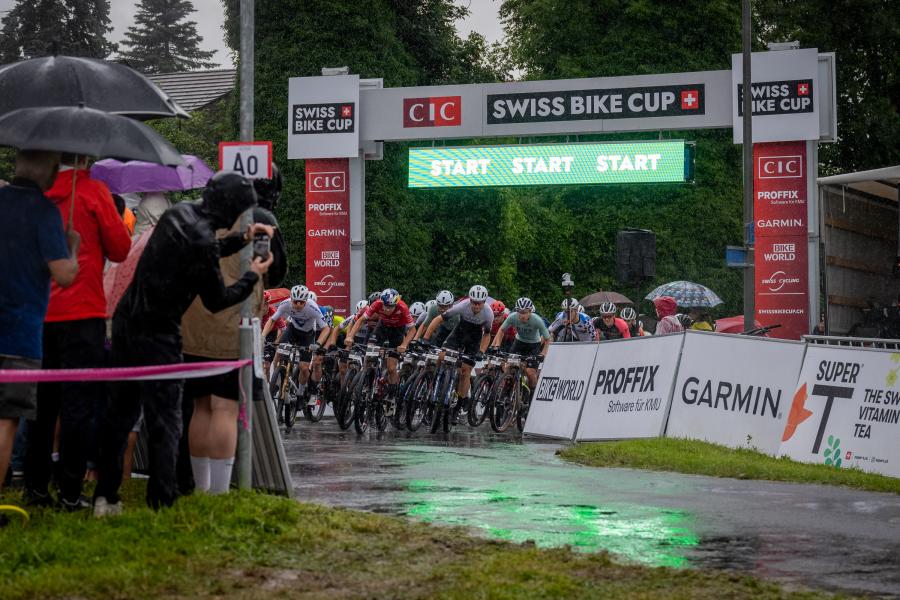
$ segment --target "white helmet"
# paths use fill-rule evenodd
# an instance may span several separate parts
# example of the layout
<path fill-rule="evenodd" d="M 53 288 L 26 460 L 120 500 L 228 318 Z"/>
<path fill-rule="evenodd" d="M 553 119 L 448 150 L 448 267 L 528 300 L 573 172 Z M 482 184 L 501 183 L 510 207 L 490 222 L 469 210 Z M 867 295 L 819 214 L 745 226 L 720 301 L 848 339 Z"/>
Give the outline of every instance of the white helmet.
<path fill-rule="evenodd" d="M 300 301 L 301 299 L 301 294 L 308 291 L 308 288 L 304 285 L 296 285 L 291 288 L 290 296 L 293 301 Z M 301 300 L 305 300 L 308 298 L 305 296 Z"/>
<path fill-rule="evenodd" d="M 578 304 L 577 309 L 579 313 L 584 313 L 585 311 L 585 310 L 583 306 L 584 305 Z"/>
<path fill-rule="evenodd" d="M 515 310 L 521 312 L 534 309 L 534 304 L 528 297 L 522 297 L 518 298 L 515 304 Z"/>
<path fill-rule="evenodd" d="M 367 307 L 368 305 L 368 301 L 366 300 L 360 300 L 356 305 L 356 311 L 357 313 L 361 311 Z"/>
<path fill-rule="evenodd" d="M 436 301 L 437 305 L 442 306 L 449 306 L 453 304 L 455 299 L 453 294 L 448 290 L 444 290 L 439 292 L 436 296 Z"/>
<path fill-rule="evenodd" d="M 617 309 L 615 304 L 611 302 L 603 302 L 599 308 L 600 315 L 615 315 Z"/>
<path fill-rule="evenodd" d="M 414 302 L 409 308 L 410 314 L 415 318 L 417 318 L 426 311 L 425 305 L 421 302 Z"/>
<path fill-rule="evenodd" d="M 562 301 L 561 306 L 562 310 L 567 310 L 576 309 L 578 305 L 578 301 L 573 298 L 567 298 Z"/>
<path fill-rule="evenodd" d="M 621 312 L 621 318 L 626 321 L 637 320 L 637 314 L 634 308 L 628 307 L 624 307 Z"/>
<path fill-rule="evenodd" d="M 488 289 L 481 285 L 475 285 L 470 288 L 468 295 L 469 299 L 473 301 L 479 302 L 483 302 L 487 300 L 488 296 Z"/>
<path fill-rule="evenodd" d="M 437 301 L 435 300 L 430 300 L 425 303 L 425 307 L 426 311 L 430 311 L 431 309 L 437 305 Z"/>
<path fill-rule="evenodd" d="M 312 302 L 317 303 L 318 299 L 317 300 L 317 296 L 314 291 L 309 291 L 309 298 Z"/>

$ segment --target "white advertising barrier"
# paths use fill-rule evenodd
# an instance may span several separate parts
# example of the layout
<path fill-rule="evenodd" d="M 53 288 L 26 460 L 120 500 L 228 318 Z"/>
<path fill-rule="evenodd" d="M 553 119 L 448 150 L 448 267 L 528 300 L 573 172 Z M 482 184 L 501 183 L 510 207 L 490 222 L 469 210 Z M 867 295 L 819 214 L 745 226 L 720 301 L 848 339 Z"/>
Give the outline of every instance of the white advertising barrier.
<path fill-rule="evenodd" d="M 806 346 L 799 342 L 745 336 L 687 331 L 685 339 L 666 432 L 667 437 L 699 439 L 735 448 L 753 448 L 772 455 L 777 453 Z"/>
<path fill-rule="evenodd" d="M 525 434 L 557 438 L 573 439 L 575 434 L 578 422 L 588 385 L 591 380 L 598 344 L 594 343 L 567 343 L 551 345 L 542 367 L 540 376 L 525 426 Z"/>
<path fill-rule="evenodd" d="M 887 350 L 825 347 L 810 345 L 807 350 L 787 418 L 779 454 L 799 461 L 832 465 L 838 467 L 851 467 L 900 478 L 900 358 L 900 353 Z"/>
<path fill-rule="evenodd" d="M 601 343 L 595 360 L 592 379 L 589 383 L 585 402 L 576 437 L 578 441 L 660 437 L 664 432 L 672 388 L 677 371 L 684 335 L 677 334 L 634 339 L 627 339 Z"/>

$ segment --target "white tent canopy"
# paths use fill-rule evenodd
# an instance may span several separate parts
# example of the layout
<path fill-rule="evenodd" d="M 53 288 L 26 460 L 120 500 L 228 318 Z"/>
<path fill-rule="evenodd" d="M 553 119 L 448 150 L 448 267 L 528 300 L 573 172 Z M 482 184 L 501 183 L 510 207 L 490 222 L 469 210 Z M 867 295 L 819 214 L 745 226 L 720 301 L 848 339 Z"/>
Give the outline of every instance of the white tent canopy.
<path fill-rule="evenodd" d="M 897 203 L 900 192 L 900 165 L 883 168 L 818 178 L 817 181 L 819 185 L 835 185 L 846 186 L 852 189 Z"/>

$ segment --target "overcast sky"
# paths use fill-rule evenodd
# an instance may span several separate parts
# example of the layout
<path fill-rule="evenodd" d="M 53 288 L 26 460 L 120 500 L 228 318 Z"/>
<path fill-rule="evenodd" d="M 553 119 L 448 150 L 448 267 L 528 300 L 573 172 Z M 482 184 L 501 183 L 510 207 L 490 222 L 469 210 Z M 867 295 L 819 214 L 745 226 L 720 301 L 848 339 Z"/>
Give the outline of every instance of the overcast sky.
<path fill-rule="evenodd" d="M 232 67 L 230 54 L 225 44 L 222 27 L 224 23 L 224 12 L 221 0 L 191 0 L 197 12 L 190 17 L 198 23 L 198 32 L 203 39 L 202 45 L 204 49 L 217 51 L 212 59 L 223 67 Z M 458 28 L 463 38 L 473 29 L 483 35 L 489 43 L 500 40 L 502 33 L 498 15 L 500 0 L 456 0 L 458 4 L 468 6 L 471 13 L 469 18 L 459 24 Z M 128 27 L 134 24 L 133 18 L 135 11 L 135 0 L 111 0 L 111 17 L 113 28 L 112 40 L 117 42 L 121 40 Z M 15 4 L 15 0 L 0 0 L 0 11 L 8 11 Z"/>

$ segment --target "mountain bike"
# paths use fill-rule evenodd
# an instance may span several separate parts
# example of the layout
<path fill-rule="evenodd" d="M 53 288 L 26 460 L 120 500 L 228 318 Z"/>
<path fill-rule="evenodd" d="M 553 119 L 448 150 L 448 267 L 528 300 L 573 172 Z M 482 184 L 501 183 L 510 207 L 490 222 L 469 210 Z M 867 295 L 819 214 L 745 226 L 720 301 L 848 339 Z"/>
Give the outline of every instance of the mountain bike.
<path fill-rule="evenodd" d="M 322 356 L 322 372 L 318 393 L 314 395 L 309 393 L 309 385 L 304 396 L 302 407 L 305 418 L 311 422 L 317 422 L 322 419 L 326 405 L 337 397 L 340 385 L 338 363 L 336 357 L 337 352 L 327 353 L 322 347 L 317 347 L 314 351 L 315 355 Z"/>
<path fill-rule="evenodd" d="M 365 350 L 364 346 L 354 345 L 351 351 L 344 351 L 347 355 L 347 366 L 341 384 L 337 402 L 334 408 L 335 416 L 339 427 L 343 430 L 349 429 L 355 419 L 356 403 L 355 391 L 360 382 L 360 377 Z"/>
<path fill-rule="evenodd" d="M 526 368 L 536 368 L 540 361 L 537 357 L 525 357 L 513 354 L 504 354 L 506 371 L 501 378 L 497 386 L 497 392 L 490 411 L 490 421 L 492 429 L 497 432 L 505 432 L 515 419 L 519 430 L 523 431 L 525 422 L 530 407 L 531 391 L 525 373 Z"/>
<path fill-rule="evenodd" d="M 278 344 L 270 375 L 269 386 L 279 423 L 284 424 L 288 432 L 295 423 L 298 406 L 297 387 L 295 381 L 299 379 L 300 365 L 299 367 L 300 349 L 292 344 Z"/>
<path fill-rule="evenodd" d="M 355 399 L 355 407 L 354 426 L 358 434 L 366 433 L 370 425 L 374 425 L 380 433 L 386 429 L 388 420 L 385 411 L 387 384 L 387 377 L 386 356 L 389 351 L 388 347 L 379 347 L 374 344 L 369 344 L 366 348 L 364 363 L 359 377 L 359 381 L 354 391 Z"/>
<path fill-rule="evenodd" d="M 410 347 L 404 355 L 402 360 L 398 366 L 399 378 L 398 395 L 397 393 L 396 403 L 391 421 L 392 426 L 397 430 L 405 429 L 407 417 L 409 391 L 412 383 L 420 367 L 419 363 L 420 357 L 413 347 Z"/>
<path fill-rule="evenodd" d="M 484 363 L 472 384 L 471 403 L 468 410 L 467 420 L 470 427 L 478 427 L 483 423 L 490 413 L 502 373 L 503 359 L 499 356 L 491 354 L 485 358 Z"/>
<path fill-rule="evenodd" d="M 430 425 L 431 433 L 436 433 L 440 427 L 444 433 L 449 433 L 453 423 L 454 411 L 458 410 L 458 402 L 456 390 L 459 377 L 459 363 L 464 358 L 457 350 L 443 349 L 444 355 L 436 374 L 434 390 L 432 395 L 433 415 Z"/>
<path fill-rule="evenodd" d="M 430 426 L 434 406 L 432 400 L 439 356 L 439 350 L 433 347 L 429 347 L 420 354 L 417 363 L 418 370 L 409 386 L 405 395 L 406 409 L 406 426 L 411 431 L 416 431 L 424 423 Z"/>

